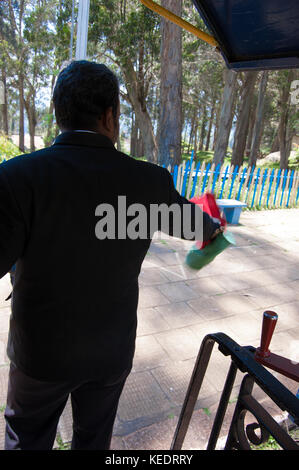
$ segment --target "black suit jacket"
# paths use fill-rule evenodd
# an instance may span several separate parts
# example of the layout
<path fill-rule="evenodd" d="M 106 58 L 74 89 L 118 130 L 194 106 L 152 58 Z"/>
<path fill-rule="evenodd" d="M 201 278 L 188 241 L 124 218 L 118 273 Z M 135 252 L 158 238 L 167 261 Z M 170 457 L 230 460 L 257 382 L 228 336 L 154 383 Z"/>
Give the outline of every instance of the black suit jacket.
<path fill-rule="evenodd" d="M 16 269 L 8 345 L 8 356 L 24 373 L 41 380 L 62 380 L 116 377 L 130 369 L 134 352 L 136 329 L 136 315 L 138 300 L 138 277 L 142 263 L 150 244 L 150 239 L 113 239 L 100 240 L 95 233 L 95 227 L 99 218 L 95 214 L 96 207 L 103 202 L 116 208 L 119 195 L 126 196 L 127 204 L 140 203 L 147 207 L 151 204 L 190 203 L 178 194 L 168 171 L 156 165 L 136 160 L 117 151 L 109 139 L 99 134 L 73 131 L 60 134 L 52 146 L 5 162 L 0 167 L 0 277 L 4 276 L 16 262 Z M 217 226 L 208 215 L 203 214 L 204 241 L 210 238 Z"/>

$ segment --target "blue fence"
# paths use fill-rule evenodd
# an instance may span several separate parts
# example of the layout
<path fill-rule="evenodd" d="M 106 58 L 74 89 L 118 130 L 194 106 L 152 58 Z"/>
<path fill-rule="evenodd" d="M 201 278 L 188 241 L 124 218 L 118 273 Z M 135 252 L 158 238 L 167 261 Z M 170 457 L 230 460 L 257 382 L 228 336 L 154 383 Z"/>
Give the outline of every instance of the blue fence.
<path fill-rule="evenodd" d="M 192 155 L 191 159 L 174 168 L 172 172 L 173 181 L 179 193 L 189 199 L 207 192 L 212 192 L 218 199 L 235 199 L 240 201 L 246 203 L 248 208 L 273 208 L 296 207 L 299 202 L 299 175 L 298 171 L 292 170 L 271 169 L 265 168 L 241 166 L 232 167 L 229 165 L 217 165 L 210 163 L 195 163 Z"/>

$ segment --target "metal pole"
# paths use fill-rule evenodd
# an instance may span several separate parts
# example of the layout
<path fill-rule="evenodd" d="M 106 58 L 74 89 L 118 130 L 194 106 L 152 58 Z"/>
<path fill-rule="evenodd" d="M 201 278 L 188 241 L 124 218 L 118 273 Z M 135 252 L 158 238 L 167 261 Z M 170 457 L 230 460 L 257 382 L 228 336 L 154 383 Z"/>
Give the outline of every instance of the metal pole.
<path fill-rule="evenodd" d="M 77 31 L 76 55 L 76 60 L 82 60 L 86 59 L 87 43 L 88 34 L 88 30 L 89 10 L 90 0 L 79 0 L 78 18 Z"/>

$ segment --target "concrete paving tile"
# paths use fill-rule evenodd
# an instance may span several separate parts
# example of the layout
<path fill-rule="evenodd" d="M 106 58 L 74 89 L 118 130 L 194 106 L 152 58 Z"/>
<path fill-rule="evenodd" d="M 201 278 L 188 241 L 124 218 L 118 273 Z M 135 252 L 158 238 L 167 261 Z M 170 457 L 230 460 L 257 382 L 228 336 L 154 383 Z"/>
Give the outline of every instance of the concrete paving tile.
<path fill-rule="evenodd" d="M 223 314 L 235 315 L 235 314 L 239 315 L 259 307 L 255 301 L 253 297 L 247 295 L 247 292 L 243 293 L 228 293 L 220 295 L 213 297 L 213 301 L 218 305 L 219 310 L 223 312 Z"/>
<path fill-rule="evenodd" d="M 175 329 L 154 335 L 157 340 L 172 360 L 185 360 L 196 356 L 198 351 L 199 346 L 197 338 L 194 334 L 192 330 L 194 326 L 176 329 Z"/>
<path fill-rule="evenodd" d="M 153 335 L 137 337 L 136 340 L 135 354 L 133 364 L 133 371 L 140 371 L 150 369 L 164 364 L 169 361 L 169 357 L 165 350 Z"/>
<path fill-rule="evenodd" d="M 233 333 L 233 339 L 238 343 L 243 346 L 249 345 L 258 346 L 260 338 L 261 330 L 261 322 L 253 315 L 249 312 L 245 312 L 240 315 L 235 315 L 231 321 L 229 326 Z"/>
<path fill-rule="evenodd" d="M 244 280 L 243 276 L 238 273 L 230 273 L 232 274 L 227 274 L 220 276 L 216 276 L 215 280 L 220 287 L 222 287 L 225 292 L 230 292 L 244 290 L 248 288 L 250 288 L 250 282 L 246 282 L 246 280 Z"/>
<path fill-rule="evenodd" d="M 197 277 L 197 271 L 189 268 L 185 263 L 184 263 L 174 266 L 167 266 L 167 268 L 164 267 L 160 268 L 163 273 L 163 275 L 169 280 L 167 281 L 172 281 L 176 282 L 186 280 L 192 279 L 196 279 Z"/>
<path fill-rule="evenodd" d="M 184 262 L 184 258 L 180 252 L 170 252 L 166 253 L 160 253 L 156 255 L 162 260 L 164 266 L 172 266 L 176 265 L 181 264 Z"/>
<path fill-rule="evenodd" d="M 289 331 L 280 331 L 275 329 L 269 348 L 271 352 L 281 355 L 295 362 L 299 362 L 299 338 L 294 338 Z M 299 389 L 299 384 L 298 387 Z"/>
<path fill-rule="evenodd" d="M 260 269 L 253 271 L 247 272 L 243 272 L 240 278 L 250 286 L 253 288 L 256 287 L 266 286 L 271 284 L 275 284 L 281 280 L 281 276 L 278 268 L 269 269 Z"/>
<path fill-rule="evenodd" d="M 5 448 L 5 424 L 6 426 L 4 415 L 4 411 L 1 410 L 0 413 L 0 450 L 4 450 Z"/>
<path fill-rule="evenodd" d="M 120 401 L 117 415 L 119 420 L 123 422 L 135 420 L 160 415 L 164 412 L 171 409 L 173 405 L 169 399 L 164 393 L 155 379 L 150 372 L 147 371 L 130 373 L 125 386 Z"/>
<path fill-rule="evenodd" d="M 0 308 L 10 306 L 10 301 L 9 301 L 4 300 L 8 297 L 11 292 L 12 289 L 10 280 L 10 276 L 11 275 L 7 274 L 5 276 L 0 279 Z"/>
<path fill-rule="evenodd" d="M 171 328 L 179 328 L 203 321 L 202 317 L 195 312 L 186 302 L 176 302 L 167 305 L 156 307 L 156 309 L 160 313 L 167 323 Z"/>
<path fill-rule="evenodd" d="M 140 287 L 143 286 L 154 286 L 161 283 L 169 281 L 168 280 L 166 276 L 164 276 L 163 271 L 159 268 L 145 268 L 141 270 L 138 281 Z"/>
<path fill-rule="evenodd" d="M 143 270 L 145 268 L 155 268 L 164 266 L 164 264 L 162 260 L 154 253 L 147 252 L 146 256 L 143 262 L 142 266 Z"/>
<path fill-rule="evenodd" d="M 0 308 L 0 332 L 3 333 L 8 333 L 9 329 L 10 319 L 11 310 L 10 307 L 2 307 L 4 308 Z"/>
<path fill-rule="evenodd" d="M 216 258 L 212 261 L 212 262 L 201 269 L 197 271 L 196 270 L 198 279 L 199 278 L 206 277 L 211 277 L 221 275 L 225 274 L 224 273 L 224 266 L 221 261 L 221 254 Z M 229 266 L 229 263 L 226 263 L 225 266 Z M 233 263 L 230 263 L 231 266 L 233 266 Z"/>
<path fill-rule="evenodd" d="M 165 320 L 161 314 L 159 310 L 152 308 L 145 309 L 138 309 L 138 317 L 137 336 L 147 335 L 155 333 L 166 330 L 170 328 L 170 326 Z"/>
<path fill-rule="evenodd" d="M 223 318 L 221 319 L 205 321 L 203 323 L 192 325 L 192 331 L 197 337 L 199 341 L 199 348 L 206 335 L 219 333 L 223 333 L 230 337 L 234 340 L 234 332 L 231 328 L 231 323 L 233 322 L 234 316 Z"/>
<path fill-rule="evenodd" d="M 176 282 L 165 284 L 164 284 L 157 286 L 160 292 L 172 302 L 176 302 L 183 301 L 198 297 L 197 293 L 190 288 L 187 284 L 187 282 L 181 281 L 177 282 Z"/>
<path fill-rule="evenodd" d="M 1 366 L 0 369 L 0 406 L 1 408 L 5 406 L 6 404 L 7 393 L 8 381 L 9 367 L 8 365 L 6 366 Z"/>
<path fill-rule="evenodd" d="M 297 301 L 295 302 L 281 304 L 273 306 L 269 309 L 275 311 L 278 315 L 278 319 L 276 327 L 276 330 L 291 331 L 296 331 L 296 329 L 299 325 L 299 320 L 298 322 L 299 314 L 299 302 Z"/>
<path fill-rule="evenodd" d="M 195 358 L 184 361 L 176 361 L 166 366 L 156 368 L 151 372 L 165 393 L 174 404 L 181 407 L 184 401 L 195 364 Z M 200 399 L 209 397 L 217 392 L 214 386 L 204 378 L 202 386 L 200 390 L 199 397 Z"/>
<path fill-rule="evenodd" d="M 160 421 L 123 437 L 124 442 L 127 450 L 169 450 L 171 446 L 172 441 L 175 431 L 178 419 L 177 417 L 173 417 L 171 416 L 162 421 Z"/>
<path fill-rule="evenodd" d="M 110 446 L 110 450 L 128 450 L 128 449 L 125 443 L 124 439 L 116 436 L 112 436 L 111 444 Z"/>
<path fill-rule="evenodd" d="M 296 300 L 296 291 L 287 284 L 280 283 L 278 284 L 272 284 L 265 286 L 253 289 L 247 290 L 246 293 L 261 309 L 266 309 L 274 305 L 277 305 L 291 301 Z"/>
<path fill-rule="evenodd" d="M 211 320 L 220 319 L 226 316 L 230 316 L 232 313 L 222 308 L 222 306 L 217 300 L 218 296 L 208 297 L 201 297 L 187 302 L 190 307 L 204 320 Z M 221 295 L 218 297 L 223 297 Z"/>
<path fill-rule="evenodd" d="M 207 296 L 211 296 L 226 292 L 226 291 L 218 282 L 217 278 L 205 277 L 207 278 L 204 278 L 188 281 L 186 283 L 194 292 L 198 293 L 199 296 L 205 295 Z"/>
<path fill-rule="evenodd" d="M 0 333 L 0 366 L 4 365 L 9 363 L 9 359 L 8 359 L 6 351 L 7 347 L 7 334 L 5 333 Z"/>
<path fill-rule="evenodd" d="M 170 241 L 168 241 L 161 239 L 156 239 L 152 241 L 152 242 L 149 249 L 149 253 L 156 254 L 163 253 L 172 252 L 174 251 L 169 242 Z"/>
<path fill-rule="evenodd" d="M 161 293 L 161 291 L 156 287 L 150 286 L 152 287 L 141 287 L 139 291 L 139 297 L 138 308 L 143 309 L 141 308 L 153 307 L 166 304 L 169 303 L 169 299 Z"/>

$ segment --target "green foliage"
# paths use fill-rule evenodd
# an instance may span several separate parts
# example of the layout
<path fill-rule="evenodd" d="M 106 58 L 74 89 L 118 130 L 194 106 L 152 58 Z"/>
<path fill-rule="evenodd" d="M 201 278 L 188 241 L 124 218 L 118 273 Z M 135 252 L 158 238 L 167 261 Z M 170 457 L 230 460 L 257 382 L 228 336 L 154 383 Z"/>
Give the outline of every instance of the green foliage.
<path fill-rule="evenodd" d="M 0 160 L 1 164 L 4 160 L 7 160 L 21 154 L 21 153 L 18 147 L 11 142 L 6 136 L 2 135 L 0 135 Z"/>

